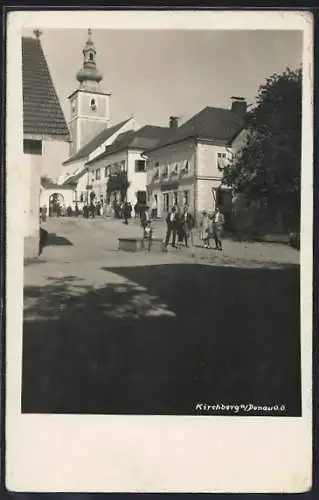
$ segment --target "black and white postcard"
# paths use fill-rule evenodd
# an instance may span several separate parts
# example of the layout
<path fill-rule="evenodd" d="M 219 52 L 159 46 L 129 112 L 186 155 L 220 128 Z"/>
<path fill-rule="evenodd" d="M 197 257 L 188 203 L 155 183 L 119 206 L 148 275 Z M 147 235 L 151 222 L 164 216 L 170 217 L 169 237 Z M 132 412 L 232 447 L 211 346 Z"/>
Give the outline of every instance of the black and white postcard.
<path fill-rule="evenodd" d="M 312 486 L 312 271 L 313 176 L 313 19 L 306 11 L 261 11 L 248 11 L 12 12 L 7 19 L 7 182 L 6 463 L 6 488 L 18 492 L 179 492 L 300 493 Z"/>

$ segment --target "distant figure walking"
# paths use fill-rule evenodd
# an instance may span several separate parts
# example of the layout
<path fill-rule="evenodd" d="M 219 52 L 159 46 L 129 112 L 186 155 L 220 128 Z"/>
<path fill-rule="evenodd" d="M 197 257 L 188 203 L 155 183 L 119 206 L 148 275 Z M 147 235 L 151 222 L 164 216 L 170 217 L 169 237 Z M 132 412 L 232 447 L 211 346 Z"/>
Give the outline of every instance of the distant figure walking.
<path fill-rule="evenodd" d="M 168 214 L 166 218 L 166 222 L 167 226 L 165 241 L 165 247 L 166 249 L 169 244 L 169 243 L 171 235 L 172 235 L 172 247 L 176 248 L 176 238 L 178 226 L 178 215 L 176 211 L 176 207 L 174 205 L 171 210 Z"/>
<path fill-rule="evenodd" d="M 79 215 L 79 210 L 78 203 L 76 203 L 75 206 L 75 216 L 78 217 Z"/>
<path fill-rule="evenodd" d="M 220 211 L 219 207 L 217 207 L 213 216 L 213 233 L 215 244 L 215 250 L 219 250 L 222 251 L 222 234 L 225 221 L 224 215 Z"/>
<path fill-rule="evenodd" d="M 95 219 L 95 210 L 96 212 L 95 206 L 92 202 L 89 207 L 89 216 L 93 219 Z"/>
<path fill-rule="evenodd" d="M 131 202 L 128 202 L 128 208 L 129 218 L 133 217 L 132 216 L 132 214 L 133 208 Z"/>
<path fill-rule="evenodd" d="M 128 225 L 128 220 L 131 216 L 132 207 L 131 207 L 130 203 L 126 202 L 123 204 L 122 211 L 124 220 L 124 224 Z"/>
<path fill-rule="evenodd" d="M 140 217 L 141 212 L 140 208 L 141 208 L 139 203 L 137 202 L 134 206 L 134 210 L 135 218 Z"/>

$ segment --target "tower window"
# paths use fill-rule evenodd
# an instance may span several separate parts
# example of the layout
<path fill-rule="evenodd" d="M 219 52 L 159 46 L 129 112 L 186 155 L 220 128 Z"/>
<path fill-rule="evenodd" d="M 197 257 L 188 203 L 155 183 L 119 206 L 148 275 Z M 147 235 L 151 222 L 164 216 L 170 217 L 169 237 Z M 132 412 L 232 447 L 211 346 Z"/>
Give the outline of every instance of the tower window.
<path fill-rule="evenodd" d="M 90 61 L 93 61 L 93 53 L 90 53 L 89 56 Z"/>
<path fill-rule="evenodd" d="M 90 100 L 90 107 L 92 110 L 96 110 L 97 108 L 96 100 L 93 98 Z"/>

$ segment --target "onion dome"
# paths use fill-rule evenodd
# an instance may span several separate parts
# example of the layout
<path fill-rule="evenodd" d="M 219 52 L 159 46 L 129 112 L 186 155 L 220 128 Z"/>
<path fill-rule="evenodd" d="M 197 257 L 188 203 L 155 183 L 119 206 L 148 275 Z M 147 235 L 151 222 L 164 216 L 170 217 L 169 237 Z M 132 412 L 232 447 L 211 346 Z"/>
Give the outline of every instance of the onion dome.
<path fill-rule="evenodd" d="M 91 37 L 91 31 L 89 28 L 88 33 L 88 39 L 83 49 L 83 66 L 78 72 L 76 76 L 82 87 L 88 87 L 96 85 L 103 79 L 103 76 L 96 66 L 96 50 L 95 45 Z"/>

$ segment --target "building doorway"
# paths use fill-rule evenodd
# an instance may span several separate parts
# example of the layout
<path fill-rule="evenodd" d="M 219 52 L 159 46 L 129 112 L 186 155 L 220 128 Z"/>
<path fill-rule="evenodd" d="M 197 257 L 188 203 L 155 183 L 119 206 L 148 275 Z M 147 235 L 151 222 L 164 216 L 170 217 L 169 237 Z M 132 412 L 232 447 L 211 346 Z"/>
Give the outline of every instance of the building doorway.
<path fill-rule="evenodd" d="M 216 190 L 216 207 L 219 206 L 224 215 L 225 219 L 225 229 L 227 230 L 231 230 L 232 226 L 232 191 L 221 187 Z"/>
<path fill-rule="evenodd" d="M 64 206 L 64 196 L 60 193 L 55 192 L 57 193 L 52 193 L 49 197 L 49 216 L 58 216 L 62 215 L 62 211 Z"/>
<path fill-rule="evenodd" d="M 137 203 L 142 205 L 146 205 L 147 201 L 147 192 L 143 190 L 144 191 L 137 191 L 136 195 Z"/>

